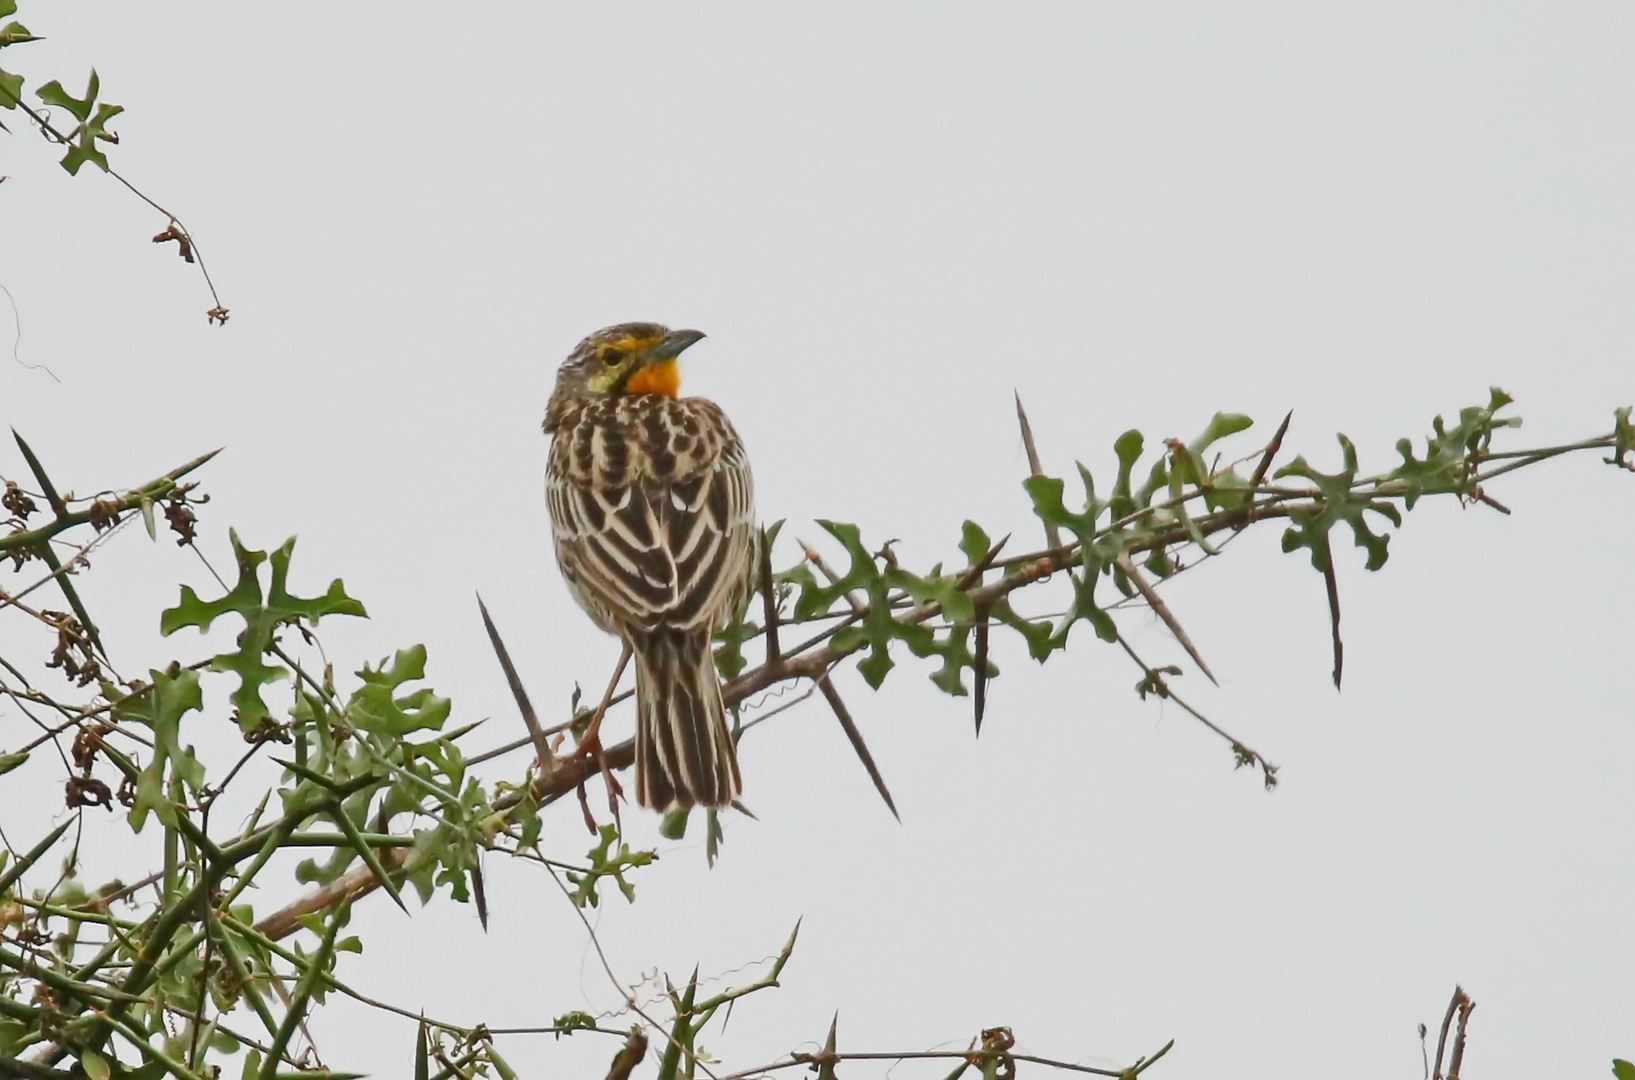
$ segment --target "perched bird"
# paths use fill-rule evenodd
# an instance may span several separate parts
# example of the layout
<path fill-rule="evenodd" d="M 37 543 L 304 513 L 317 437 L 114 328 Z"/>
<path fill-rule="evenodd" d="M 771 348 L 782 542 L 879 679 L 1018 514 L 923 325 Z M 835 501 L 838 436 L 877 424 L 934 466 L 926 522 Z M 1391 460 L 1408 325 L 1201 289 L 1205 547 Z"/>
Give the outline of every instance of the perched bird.
<path fill-rule="evenodd" d="M 676 357 L 704 334 L 640 322 L 606 327 L 583 340 L 560 367 L 543 426 L 553 437 L 547 469 L 547 498 L 558 561 L 572 595 L 599 627 L 620 637 L 633 653 L 636 667 L 636 783 L 638 803 L 662 812 L 681 806 L 721 807 L 736 801 L 742 785 L 712 652 L 712 634 L 737 615 L 753 589 L 756 534 L 750 466 L 742 442 L 720 408 L 704 398 L 680 398 Z"/>

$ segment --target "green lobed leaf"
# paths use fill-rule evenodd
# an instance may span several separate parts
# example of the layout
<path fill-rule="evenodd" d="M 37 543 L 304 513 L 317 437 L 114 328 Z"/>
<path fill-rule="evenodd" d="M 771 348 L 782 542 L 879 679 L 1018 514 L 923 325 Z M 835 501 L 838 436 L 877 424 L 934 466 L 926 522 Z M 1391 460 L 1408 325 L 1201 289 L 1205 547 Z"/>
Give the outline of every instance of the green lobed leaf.
<path fill-rule="evenodd" d="M 400 737 L 419 730 L 439 730 L 446 721 L 452 708 L 450 699 L 437 695 L 427 687 L 400 697 L 393 692 L 406 681 L 423 679 L 426 656 L 425 645 L 416 645 L 395 654 L 390 667 L 383 662 L 380 669 L 373 669 L 366 665 L 357 674 L 364 684 L 349 698 L 346 715 L 348 722 L 359 729 L 394 737 Z"/>
<path fill-rule="evenodd" d="M 1064 483 L 1056 478 L 1040 476 L 1024 480 L 1024 487 L 1033 499 L 1035 512 L 1044 522 L 1071 530 L 1080 543 L 1081 572 L 1073 574 L 1074 598 L 1058 628 L 1052 631 L 1047 647 L 1035 645 L 1029 630 L 1030 653 L 1042 661 L 1055 649 L 1063 648 L 1074 625 L 1081 620 L 1090 622 L 1098 637 L 1107 641 L 1117 641 L 1117 630 L 1111 618 L 1095 601 L 1094 594 L 1097 581 L 1111 566 L 1124 541 L 1124 533 L 1108 532 L 1098 536 L 1096 523 L 1100 515 L 1111 504 L 1097 499 L 1091 474 L 1081 463 L 1079 468 L 1085 492 L 1085 510 L 1080 513 L 1069 512 L 1063 504 Z M 1143 495 L 1144 504 L 1151 499 L 1148 493 Z"/>
<path fill-rule="evenodd" d="M 1374 533 L 1364 516 L 1371 511 L 1400 528 L 1401 516 L 1393 504 L 1354 492 L 1358 467 L 1355 447 L 1344 434 L 1338 436 L 1344 459 L 1344 468 L 1336 474 L 1324 474 L 1311 467 L 1302 456 L 1277 471 L 1275 477 L 1296 476 L 1309 480 L 1317 489 L 1312 507 L 1300 509 L 1291 514 L 1291 525 L 1282 536 L 1282 551 L 1289 553 L 1305 548 L 1310 550 L 1313 568 L 1325 573 L 1330 565 L 1329 531 L 1342 521 L 1352 529 L 1356 546 L 1367 549 L 1367 569 L 1377 572 L 1387 561 L 1389 536 Z"/>
<path fill-rule="evenodd" d="M 109 162 L 97 143 L 118 141 L 118 137 L 106 129 L 107 123 L 124 110 L 122 106 L 96 101 L 99 91 L 99 78 L 94 68 L 91 73 L 86 96 L 82 99 L 74 97 L 55 79 L 35 92 L 48 105 L 63 108 L 80 122 L 66 137 L 68 149 L 59 164 L 73 176 L 88 161 L 107 171 Z"/>
<path fill-rule="evenodd" d="M 586 854 L 591 866 L 588 873 L 566 872 L 567 881 L 576 886 L 571 895 L 577 907 L 597 906 L 599 902 L 597 886 L 602 878 L 611 876 L 629 903 L 634 901 L 634 886 L 624 876 L 625 869 L 651 864 L 658 856 L 651 850 L 632 851 L 620 838 L 617 826 L 608 823 L 599 829 L 600 842 Z M 617 840 L 618 848 L 615 853 L 612 846 Z"/>
<path fill-rule="evenodd" d="M 900 622 L 892 616 L 889 600 L 889 587 L 873 555 L 862 544 L 857 526 L 847 523 L 819 520 L 818 524 L 843 545 L 850 562 L 847 572 L 831 585 L 820 585 L 808 575 L 811 585 L 802 589 L 795 604 L 797 619 L 810 619 L 826 613 L 844 595 L 855 590 L 866 594 L 868 603 L 867 613 L 861 623 L 841 629 L 830 642 L 843 655 L 868 647 L 869 654 L 859 662 L 859 670 L 871 687 L 878 689 L 895 663 L 889 656 L 890 641 L 903 639 L 923 657 L 931 641 L 931 631 L 922 626 Z"/>
<path fill-rule="evenodd" d="M 1032 501 L 1034 512 L 1045 524 L 1067 529 L 1082 543 L 1093 542 L 1096 530 L 1096 520 L 1103 505 L 1096 502 L 1088 481 L 1089 473 L 1085 471 L 1087 494 L 1086 510 L 1079 514 L 1066 509 L 1064 502 L 1065 483 L 1062 479 L 1046 476 L 1032 476 L 1023 481 L 1023 486 Z"/>
<path fill-rule="evenodd" d="M 209 602 L 201 599 L 191 587 L 183 585 L 179 605 L 161 612 L 160 629 L 165 636 L 190 625 L 206 633 L 216 619 L 228 614 L 238 614 L 246 624 L 235 651 L 218 655 L 212 659 L 212 670 L 236 673 L 240 684 L 231 696 L 240 728 L 247 733 L 255 731 L 270 715 L 260 692 L 263 686 L 288 675 L 284 668 L 263 659 L 274 647 L 278 626 L 305 620 L 314 625 L 327 615 L 367 616 L 363 605 L 346 594 L 341 579 L 335 579 L 322 597 L 302 598 L 290 594 L 287 587 L 290 560 L 296 540 L 292 537 L 271 554 L 246 548 L 235 532 L 229 532 L 239 578 L 225 595 Z M 264 596 L 259 569 L 264 562 L 270 562 L 271 580 Z"/>
<path fill-rule="evenodd" d="M 1242 414 L 1217 412 L 1206 427 L 1205 431 L 1187 447 L 1191 454 L 1199 457 L 1215 442 L 1247 429 L 1255 422 L 1249 417 Z"/>
<path fill-rule="evenodd" d="M 1405 438 L 1397 441 L 1396 448 L 1404 463 L 1386 475 L 1386 479 L 1401 482 L 1407 489 L 1404 499 L 1406 507 L 1411 510 L 1423 494 L 1456 493 L 1465 498 L 1474 496 L 1475 474 L 1481 455 L 1486 452 L 1495 429 L 1521 426 L 1520 417 L 1497 418 L 1496 413 L 1514 400 L 1500 388 L 1492 387 L 1487 407 L 1473 406 L 1461 410 L 1458 423 L 1450 430 L 1440 415 L 1433 420 L 1433 435 L 1426 437 L 1426 455 L 1423 460 L 1416 457 L 1410 440 Z"/>
<path fill-rule="evenodd" d="M 195 756 L 191 746 L 183 750 L 179 742 L 180 721 L 188 711 L 202 711 L 203 704 L 199 676 L 196 671 L 181 669 L 172 674 L 151 670 L 151 685 L 141 693 L 120 704 L 115 711 L 116 718 L 140 723 L 152 729 L 154 748 L 148 764 L 141 771 L 136 782 L 136 798 L 127 816 L 131 829 L 140 832 L 151 810 L 167 827 L 178 825 L 176 807 L 168 796 L 167 764 L 171 775 L 193 793 L 201 792 L 204 782 L 204 769 Z"/>
<path fill-rule="evenodd" d="M 554 1019 L 553 1025 L 562 1033 L 570 1033 L 575 1030 L 588 1029 L 594 1029 L 597 1025 L 596 1017 L 581 1011 L 573 1011 Z"/>
<path fill-rule="evenodd" d="M 1130 483 L 1133 470 L 1143 452 L 1144 439 L 1140 430 L 1131 429 L 1122 434 L 1114 443 L 1114 451 L 1119 463 L 1118 473 L 1109 504 L 1113 519 L 1118 520 L 1128 516 L 1143 507 L 1137 505 L 1131 491 Z"/>
<path fill-rule="evenodd" d="M 987 532 L 974 522 L 966 519 L 962 526 L 962 537 L 958 547 L 967 559 L 967 569 L 974 567 L 984 558 L 993 546 Z"/>
<path fill-rule="evenodd" d="M 82 123 L 90 119 L 92 108 L 99 91 L 99 78 L 96 70 L 92 69 L 85 98 L 78 99 L 69 94 L 59 80 L 53 80 L 36 91 L 37 96 L 47 105 L 65 109 Z"/>

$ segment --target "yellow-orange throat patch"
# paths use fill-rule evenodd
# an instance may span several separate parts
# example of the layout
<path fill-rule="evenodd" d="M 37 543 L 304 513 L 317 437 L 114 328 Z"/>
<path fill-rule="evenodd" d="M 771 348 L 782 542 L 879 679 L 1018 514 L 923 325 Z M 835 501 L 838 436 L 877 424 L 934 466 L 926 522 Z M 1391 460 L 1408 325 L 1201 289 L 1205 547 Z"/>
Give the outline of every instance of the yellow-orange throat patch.
<path fill-rule="evenodd" d="M 678 365 L 674 359 L 668 359 L 645 367 L 631 376 L 625 391 L 630 394 L 656 394 L 673 397 L 677 394 L 680 382 Z"/>

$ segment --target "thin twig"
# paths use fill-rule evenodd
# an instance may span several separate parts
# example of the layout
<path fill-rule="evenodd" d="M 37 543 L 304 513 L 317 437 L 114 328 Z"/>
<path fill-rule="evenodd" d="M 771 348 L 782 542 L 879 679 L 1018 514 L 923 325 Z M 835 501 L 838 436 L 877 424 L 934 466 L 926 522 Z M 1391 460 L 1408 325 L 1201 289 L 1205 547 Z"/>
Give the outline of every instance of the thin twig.
<path fill-rule="evenodd" d="M 202 276 L 211 294 L 214 306 L 210 314 L 211 321 L 225 325 L 228 311 L 222 305 L 216 289 L 204 263 L 203 256 L 196 241 L 176 215 L 159 204 L 111 167 L 101 164 L 101 169 L 152 208 L 165 216 L 171 224 L 182 233 L 194 258 L 187 261 L 196 261 Z M 61 145 L 70 145 L 71 140 L 54 126 L 45 116 L 19 97 L 8 93 L 1 84 L 0 90 L 33 121 L 46 137 Z"/>
<path fill-rule="evenodd" d="M 524 736 L 478 754 L 466 758 L 466 763 L 470 765 L 494 759 L 532 744 L 532 736 Z M 550 736 L 569 731 L 580 724 L 579 719 L 575 718 L 542 729 L 545 735 Z M 615 695 L 609 702 L 609 707 L 619 704 L 633 697 L 634 690 L 626 690 Z"/>
<path fill-rule="evenodd" d="M 1256 765 L 1262 770 L 1264 785 L 1268 790 L 1276 786 L 1278 768 L 1261 755 L 1216 724 L 1174 692 L 1164 677 L 1164 672 L 1148 665 L 1133 649 L 1122 634 L 1116 640 L 1134 663 L 1143 671 L 1144 679 L 1140 685 L 1143 698 L 1147 692 L 1155 693 L 1162 699 L 1173 701 L 1191 716 L 1230 744 L 1239 766 Z"/>
<path fill-rule="evenodd" d="M 1431 1080 L 1444 1080 L 1442 1069 L 1448 1035 L 1460 1004 L 1465 995 L 1461 987 L 1457 985 L 1447 1008 L 1440 1030 L 1434 1067 Z"/>
<path fill-rule="evenodd" d="M 665 1031 L 662 1025 L 650 1016 L 636 1000 L 630 989 L 614 973 L 596 933 L 582 909 L 573 900 L 572 895 L 554 868 L 547 863 L 543 863 L 545 869 L 575 912 L 586 932 L 606 975 L 624 1000 L 627 1008 L 637 1013 L 655 1030 Z M 713 1080 L 721 1080 L 707 1065 L 688 1054 L 693 1063 Z M 666 1032 L 667 1039 L 685 1054 L 687 1049 L 676 1043 L 673 1036 Z"/>
<path fill-rule="evenodd" d="M 599 735 L 599 728 L 610 705 L 618 684 L 633 654 L 633 648 L 629 641 L 623 641 L 620 658 L 599 704 L 588 724 L 580 744 L 582 751 L 588 750 L 596 762 L 606 785 L 610 813 L 620 827 L 618 800 L 622 792 L 613 774 L 614 769 L 603 749 Z M 596 834 L 596 828 L 592 827 L 592 834 Z M 581 787 L 581 799 L 585 798 Z"/>
<path fill-rule="evenodd" d="M 1458 1080 L 1461 1073 L 1462 1061 L 1466 1046 L 1466 1027 L 1469 1017 L 1475 1006 L 1474 1001 L 1466 994 L 1459 1007 L 1453 1051 L 1450 1059 L 1448 1080 Z"/>
<path fill-rule="evenodd" d="M 1099 1068 L 1031 1055 L 1008 1052 L 1007 1056 L 1018 1062 L 1026 1062 L 1064 1071 L 1119 1078 L 1135 1077 L 1167 1053 L 1172 1045 L 1172 1041 L 1149 1058 L 1145 1058 L 1129 1069 L 1117 1070 Z M 980 1050 L 963 1051 L 844 1052 L 836 1052 L 824 1056 L 836 1061 L 855 1060 L 859 1061 L 870 1060 L 898 1061 L 913 1060 L 970 1060 L 987 1056 Z M 749 1080 L 764 1073 L 799 1066 L 812 1066 L 819 1054 L 794 1054 L 789 1061 L 776 1062 L 720 1077 L 717 1080 Z"/>

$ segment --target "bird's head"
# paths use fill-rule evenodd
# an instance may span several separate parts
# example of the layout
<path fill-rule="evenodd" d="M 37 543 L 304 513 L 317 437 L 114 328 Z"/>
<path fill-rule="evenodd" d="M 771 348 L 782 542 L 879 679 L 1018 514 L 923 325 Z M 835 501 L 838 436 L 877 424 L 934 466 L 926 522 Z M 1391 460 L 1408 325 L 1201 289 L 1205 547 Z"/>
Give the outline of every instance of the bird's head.
<path fill-rule="evenodd" d="M 705 336 L 698 330 L 671 330 L 657 323 L 632 322 L 604 328 L 584 339 L 560 366 L 544 424 L 546 432 L 554 432 L 572 404 L 605 397 L 646 394 L 676 395 L 680 381 L 675 358 L 684 350 Z"/>

